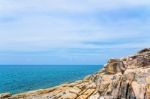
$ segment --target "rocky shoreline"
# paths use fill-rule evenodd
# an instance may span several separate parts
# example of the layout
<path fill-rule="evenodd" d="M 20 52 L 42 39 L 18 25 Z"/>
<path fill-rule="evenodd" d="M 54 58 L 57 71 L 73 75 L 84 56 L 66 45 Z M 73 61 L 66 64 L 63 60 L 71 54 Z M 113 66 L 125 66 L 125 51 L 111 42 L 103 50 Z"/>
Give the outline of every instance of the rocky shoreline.
<path fill-rule="evenodd" d="M 137 53 L 137 54 L 119 59 L 110 59 L 103 69 L 92 75 L 86 77 L 82 80 L 77 81 L 75 82 L 63 84 L 52 88 L 42 89 L 23 93 L 19 94 L 12 95 L 9 93 L 0 94 L 0 99 L 150 99 L 150 48 L 145 48 Z"/>

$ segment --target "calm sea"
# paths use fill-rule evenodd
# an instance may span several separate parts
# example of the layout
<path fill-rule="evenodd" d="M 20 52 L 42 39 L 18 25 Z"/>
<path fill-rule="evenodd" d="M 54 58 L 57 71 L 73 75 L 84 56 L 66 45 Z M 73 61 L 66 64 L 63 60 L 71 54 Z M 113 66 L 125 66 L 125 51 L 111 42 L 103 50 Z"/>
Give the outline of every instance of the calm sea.
<path fill-rule="evenodd" d="M 1 65 L 0 68 L 0 93 L 7 92 L 15 93 L 19 93 L 27 91 L 50 87 L 67 82 L 70 82 L 84 78 L 87 75 L 97 72 L 102 66 L 98 65 L 89 65 L 85 66 L 79 65 L 36 65 L 16 65 Z"/>

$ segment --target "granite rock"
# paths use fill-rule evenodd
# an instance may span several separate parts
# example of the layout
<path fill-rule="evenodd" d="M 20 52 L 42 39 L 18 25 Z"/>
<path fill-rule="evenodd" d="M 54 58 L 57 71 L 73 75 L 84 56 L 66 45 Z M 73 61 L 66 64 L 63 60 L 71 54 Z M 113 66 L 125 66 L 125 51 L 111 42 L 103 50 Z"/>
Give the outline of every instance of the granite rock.
<path fill-rule="evenodd" d="M 51 88 L 44 89 L 27 92 L 13 95 L 9 94 L 2 94 L 0 95 L 0 99 L 150 99 L 150 48 L 147 48 L 140 51 L 134 55 L 120 58 L 121 59 L 110 59 L 106 65 L 101 70 L 94 74 L 87 76 L 82 80 L 77 81 L 75 82 L 64 84 Z"/>

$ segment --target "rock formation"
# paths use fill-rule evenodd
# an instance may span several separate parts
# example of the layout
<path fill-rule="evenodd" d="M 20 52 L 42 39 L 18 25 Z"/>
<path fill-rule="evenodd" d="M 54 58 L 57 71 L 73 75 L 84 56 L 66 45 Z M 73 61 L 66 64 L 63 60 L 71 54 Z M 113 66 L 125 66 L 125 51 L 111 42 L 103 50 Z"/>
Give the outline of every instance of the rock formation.
<path fill-rule="evenodd" d="M 110 59 L 106 65 L 101 70 L 94 74 L 86 77 L 82 80 L 71 83 L 69 83 L 54 87 L 53 88 L 43 89 L 38 90 L 14 95 L 12 95 L 8 93 L 2 94 L 0 95 L 1 99 L 150 99 L 150 48 L 147 48 L 140 51 L 136 54 L 132 56 L 125 57 L 120 59 Z"/>

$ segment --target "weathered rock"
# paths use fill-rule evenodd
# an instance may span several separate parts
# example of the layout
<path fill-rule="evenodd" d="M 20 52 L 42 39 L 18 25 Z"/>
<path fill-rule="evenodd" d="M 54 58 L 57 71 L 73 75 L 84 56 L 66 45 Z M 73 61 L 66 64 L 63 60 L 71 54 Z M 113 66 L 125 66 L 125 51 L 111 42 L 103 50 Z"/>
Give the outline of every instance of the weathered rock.
<path fill-rule="evenodd" d="M 94 74 L 86 77 L 82 80 L 76 81 L 77 82 L 68 83 L 52 88 L 38 90 L 24 93 L 18 94 L 11 96 L 10 94 L 0 95 L 0 99 L 4 99 L 9 97 L 9 99 L 150 99 L 150 48 L 146 48 L 138 52 L 137 54 L 119 59 L 110 59 L 106 65 L 101 70 Z"/>
<path fill-rule="evenodd" d="M 150 53 L 150 48 L 146 48 L 141 50 L 137 53 L 141 54 L 146 53 Z"/>
<path fill-rule="evenodd" d="M 100 95 L 97 91 L 96 93 L 92 94 L 89 98 L 90 99 L 99 99 Z"/>
<path fill-rule="evenodd" d="M 144 99 L 145 97 L 145 92 L 146 90 L 145 85 L 141 84 L 138 84 L 138 83 L 134 81 L 133 83 L 132 81 L 132 86 L 131 84 L 135 97 L 138 99 Z"/>
<path fill-rule="evenodd" d="M 96 90 L 94 89 L 88 89 L 80 95 L 77 99 L 88 99 L 86 98 L 90 97 L 90 95 Z"/>
<path fill-rule="evenodd" d="M 120 62 L 120 59 L 110 59 L 109 58 L 108 63 Z"/>
<path fill-rule="evenodd" d="M 134 68 L 145 67 L 150 65 L 150 59 L 145 57 L 146 56 L 137 55 L 139 56 L 134 56 L 130 57 L 130 58 L 127 62 L 127 67 L 130 68 Z"/>
<path fill-rule="evenodd" d="M 12 96 L 12 94 L 8 93 L 4 93 L 0 94 L 0 99 L 3 99 L 8 98 Z"/>
<path fill-rule="evenodd" d="M 67 93 L 63 94 L 60 98 L 57 99 L 75 99 L 77 96 L 77 94 L 71 93 Z"/>
<path fill-rule="evenodd" d="M 123 73 L 125 70 L 125 66 L 122 60 L 121 62 L 119 59 L 111 59 L 107 62 L 109 63 L 105 65 L 105 72 L 109 74 L 115 74 L 121 72 L 119 73 Z"/>

